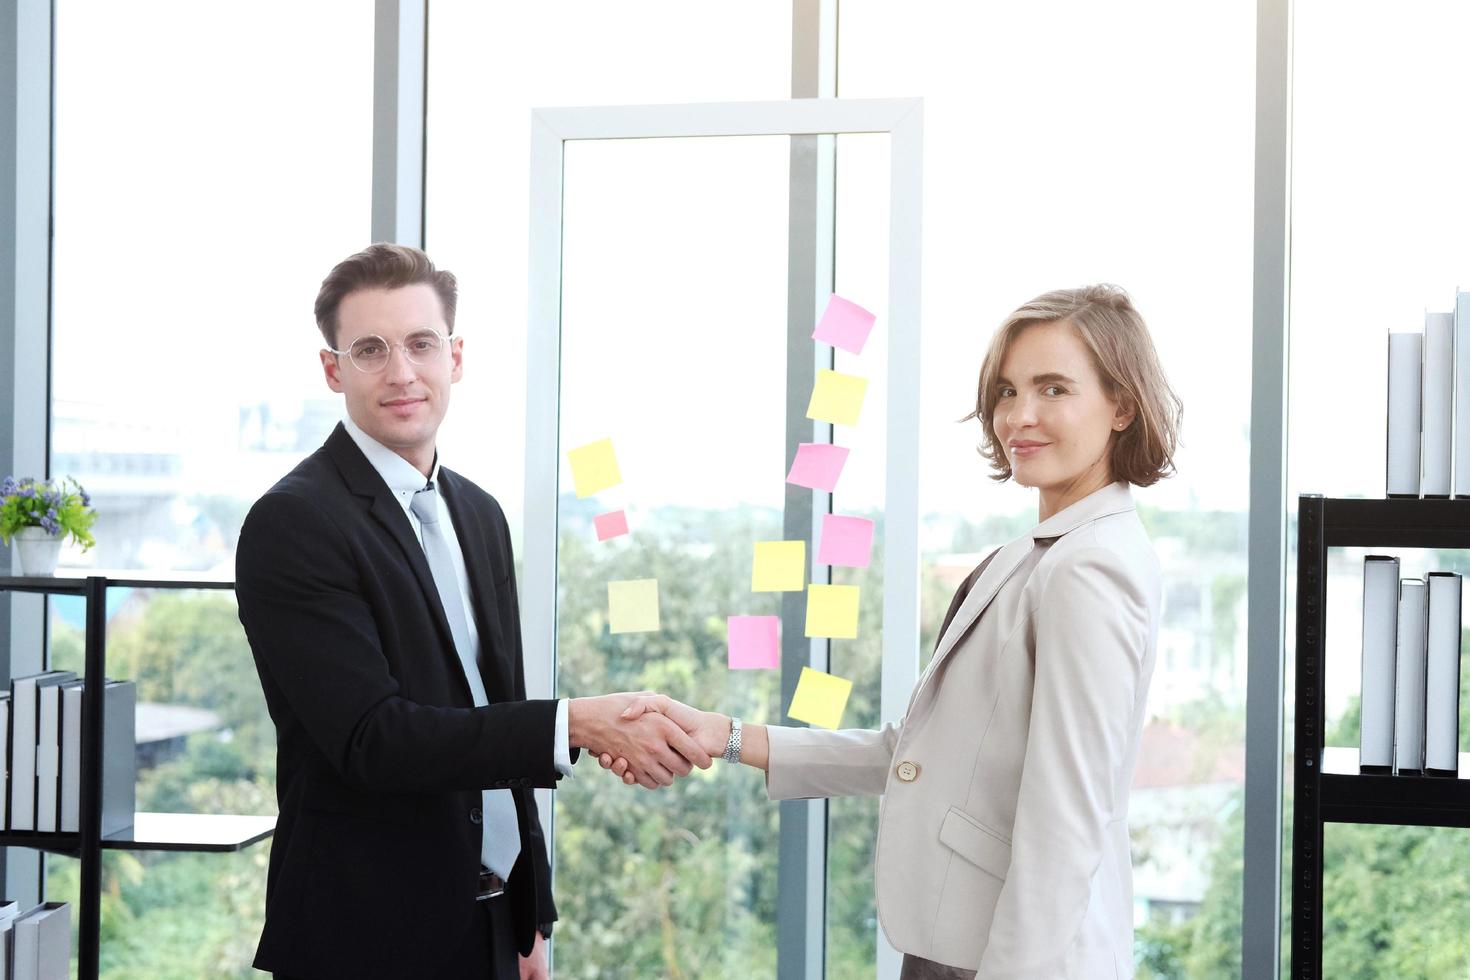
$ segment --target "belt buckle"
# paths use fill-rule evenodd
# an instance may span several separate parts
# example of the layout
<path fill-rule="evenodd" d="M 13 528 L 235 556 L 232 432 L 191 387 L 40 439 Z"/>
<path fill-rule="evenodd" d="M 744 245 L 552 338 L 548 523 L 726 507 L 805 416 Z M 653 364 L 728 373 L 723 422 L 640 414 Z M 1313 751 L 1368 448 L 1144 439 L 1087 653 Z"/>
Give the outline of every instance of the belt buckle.
<path fill-rule="evenodd" d="M 494 871 L 482 870 L 479 874 L 476 901 L 484 901 L 502 895 L 505 890 L 505 881 Z"/>

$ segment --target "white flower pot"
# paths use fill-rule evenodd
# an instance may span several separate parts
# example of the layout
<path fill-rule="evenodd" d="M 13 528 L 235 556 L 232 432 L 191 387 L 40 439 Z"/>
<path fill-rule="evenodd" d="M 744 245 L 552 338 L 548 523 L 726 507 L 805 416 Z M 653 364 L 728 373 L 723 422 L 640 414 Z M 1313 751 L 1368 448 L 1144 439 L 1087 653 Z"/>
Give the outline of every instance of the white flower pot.
<path fill-rule="evenodd" d="M 56 569 L 63 540 L 62 535 L 51 535 L 42 527 L 26 527 L 15 532 L 12 539 L 20 560 L 22 575 L 39 576 L 52 575 Z"/>

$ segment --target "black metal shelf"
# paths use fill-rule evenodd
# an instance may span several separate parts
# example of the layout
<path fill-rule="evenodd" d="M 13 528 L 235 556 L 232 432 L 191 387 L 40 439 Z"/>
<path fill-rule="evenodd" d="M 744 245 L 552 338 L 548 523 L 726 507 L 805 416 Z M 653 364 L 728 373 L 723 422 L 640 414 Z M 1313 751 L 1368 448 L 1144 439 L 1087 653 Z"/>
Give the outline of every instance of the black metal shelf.
<path fill-rule="evenodd" d="M 1299 496 L 1294 752 L 1293 857 L 1291 897 L 1292 919 L 1292 976 L 1298 980 L 1321 980 L 1323 825 L 1329 823 L 1470 827 L 1470 755 L 1460 755 L 1458 777 L 1360 774 L 1356 749 L 1325 748 L 1325 653 L 1327 548 L 1332 547 L 1470 549 L 1470 499 L 1389 498 L 1385 499 L 1327 498 L 1313 493 Z"/>
<path fill-rule="evenodd" d="M 124 587 L 144 589 L 198 589 L 233 590 L 234 580 L 207 576 L 195 572 L 151 573 L 122 570 L 88 570 L 83 574 L 63 569 L 61 574 L 53 576 L 0 576 L 0 592 L 9 591 L 61 595 L 84 595 L 88 578 L 95 577 L 105 579 L 108 587 Z"/>
<path fill-rule="evenodd" d="M 101 838 L 101 849 L 108 850 L 189 852 L 234 852 L 259 842 L 272 834 L 276 823 L 276 817 L 249 815 L 136 812 L 134 826 Z M 0 831 L 0 846 L 20 846 L 73 857 L 79 856 L 80 834 L 75 832 Z"/>
<path fill-rule="evenodd" d="M 80 798 L 80 831 L 73 833 L 0 832 L 0 846 L 20 846 L 77 858 L 80 864 L 78 903 L 78 976 L 83 980 L 96 980 L 99 974 L 101 851 L 105 849 L 176 851 L 237 851 L 273 834 L 275 817 L 261 816 L 137 813 L 133 828 L 105 837 L 101 833 L 101 789 L 104 707 L 99 685 L 89 684 L 83 686 Z M 115 587 L 150 589 L 233 589 L 233 581 L 190 572 L 164 573 L 89 570 L 83 575 L 73 576 L 64 570 L 61 576 L 0 576 L 0 591 L 52 595 L 79 595 L 86 599 L 85 678 L 105 678 L 106 590 Z"/>
<path fill-rule="evenodd" d="M 1359 771 L 1357 748 L 1328 747 L 1324 750 L 1320 786 L 1320 813 L 1322 822 L 1458 827 L 1470 827 L 1470 754 L 1460 753 L 1458 778 L 1440 776 L 1364 774 Z"/>

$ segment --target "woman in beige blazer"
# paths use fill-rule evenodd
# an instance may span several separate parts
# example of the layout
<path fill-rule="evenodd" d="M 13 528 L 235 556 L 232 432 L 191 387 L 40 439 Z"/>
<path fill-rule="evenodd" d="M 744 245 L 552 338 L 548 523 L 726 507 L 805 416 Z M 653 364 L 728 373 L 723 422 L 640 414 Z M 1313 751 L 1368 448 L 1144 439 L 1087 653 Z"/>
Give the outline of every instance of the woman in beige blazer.
<path fill-rule="evenodd" d="M 1000 481 L 1010 478 L 1039 492 L 1039 525 L 991 554 L 954 596 L 933 659 L 917 685 L 903 719 L 878 731 L 742 726 L 737 740 L 731 718 L 650 696 L 629 711 L 663 710 L 699 739 L 706 751 L 764 769 L 772 799 L 882 794 L 875 862 L 878 915 L 889 941 L 904 954 L 903 979 L 1131 978 L 1133 917 L 1127 807 L 1156 649 L 1161 601 L 1161 569 L 1131 499 L 1130 485 L 1148 486 L 1171 473 L 1182 408 L 1165 379 L 1145 324 L 1121 289 L 1094 286 L 1046 293 L 1013 312 L 997 333 L 981 368 L 975 411 L 985 430 L 980 449 Z M 622 762 L 601 759 L 627 780 Z"/>

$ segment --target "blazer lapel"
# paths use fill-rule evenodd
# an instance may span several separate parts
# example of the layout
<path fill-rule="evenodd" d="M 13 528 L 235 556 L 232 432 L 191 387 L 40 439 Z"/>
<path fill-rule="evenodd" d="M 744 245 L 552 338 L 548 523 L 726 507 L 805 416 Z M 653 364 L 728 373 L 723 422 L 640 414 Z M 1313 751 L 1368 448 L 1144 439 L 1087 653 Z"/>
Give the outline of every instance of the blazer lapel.
<path fill-rule="evenodd" d="M 463 502 L 459 475 L 440 466 L 439 482 L 459 539 L 469 580 L 470 592 L 481 648 L 479 663 L 486 689 L 492 701 L 504 700 L 512 689 L 511 677 L 495 612 L 498 607 L 493 570 L 488 544 L 488 532 L 476 511 Z"/>
<path fill-rule="evenodd" d="M 932 661 L 938 662 L 948 655 L 975 621 L 982 614 L 1001 587 L 1030 552 L 1034 543 L 1033 538 L 1028 534 L 1009 543 L 1002 548 L 974 585 L 941 640 Z"/>
<path fill-rule="evenodd" d="M 916 686 L 907 708 L 911 712 L 937 670 L 983 613 L 1000 589 L 1039 541 L 1050 541 L 1102 517 L 1135 509 L 1127 482 L 1114 482 L 1057 513 L 1025 535 L 1005 545 L 985 569 L 945 631 L 929 666 Z"/>
<path fill-rule="evenodd" d="M 326 441 L 325 447 L 336 463 L 348 487 L 354 494 L 370 500 L 369 511 L 376 522 L 396 541 L 421 588 L 446 649 L 452 653 L 455 649 L 453 637 L 424 550 L 400 504 L 394 498 L 380 475 L 362 454 L 340 422 Z M 467 699 L 469 694 L 466 682 L 464 690 Z M 451 673 L 463 675 L 458 669 Z"/>

